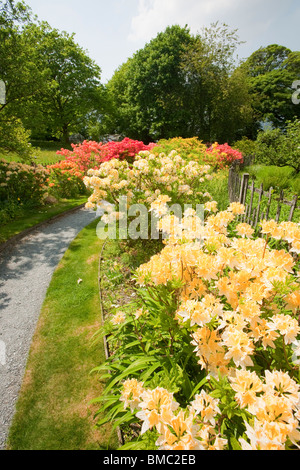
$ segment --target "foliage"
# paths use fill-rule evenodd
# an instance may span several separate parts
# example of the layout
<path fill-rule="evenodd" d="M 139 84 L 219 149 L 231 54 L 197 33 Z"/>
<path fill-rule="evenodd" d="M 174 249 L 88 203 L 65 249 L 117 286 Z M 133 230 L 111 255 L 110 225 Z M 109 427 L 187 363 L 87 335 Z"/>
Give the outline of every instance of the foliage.
<path fill-rule="evenodd" d="M 259 133 L 256 142 L 256 151 L 257 161 L 263 163 L 280 167 L 288 166 L 294 169 L 294 170 L 297 175 L 300 171 L 300 121 L 296 119 L 295 121 L 288 121 L 286 127 L 286 131 L 284 132 L 279 129 L 268 129 Z"/>
<path fill-rule="evenodd" d="M 147 143 L 162 138 L 170 138 L 181 134 L 186 125 L 188 111 L 185 107 L 183 94 L 184 80 L 180 65 L 185 46 L 192 42 L 188 27 L 182 28 L 176 25 L 167 28 L 164 32 L 160 33 L 142 49 L 138 50 L 128 62 L 122 65 L 111 80 L 108 87 L 118 124 L 117 133 L 124 133 L 130 137 L 139 139 Z"/>
<path fill-rule="evenodd" d="M 137 269 L 135 277 L 139 302 L 117 309 L 107 322 L 104 333 L 109 336 L 114 352 L 107 364 L 96 369 L 107 379 L 100 410 L 107 416 L 99 421 L 99 426 L 107 421 L 136 430 L 139 436 L 124 445 L 124 449 L 201 450 L 218 450 L 229 449 L 282 450 L 295 448 L 300 443 L 299 422 L 300 383 L 299 379 L 300 331 L 298 320 L 300 307 L 299 264 L 297 257 L 300 253 L 300 232 L 298 224 L 287 222 L 263 221 L 261 227 L 265 238 L 251 239 L 253 231 L 249 225 L 236 222 L 236 216 L 244 213 L 246 207 L 234 202 L 226 211 L 218 212 L 210 203 L 206 205 L 206 220 L 201 233 L 195 238 L 194 226 L 198 224 L 197 217 L 191 212 L 186 214 L 180 225 L 176 222 L 170 226 L 163 250 Z M 166 227 L 165 221 L 168 215 L 161 218 L 161 227 Z M 198 244 L 201 236 L 204 243 Z"/>
<path fill-rule="evenodd" d="M 202 32 L 194 38 L 191 44 L 186 49 L 182 59 L 182 72 L 186 78 L 185 93 L 185 105 L 189 111 L 186 124 L 189 132 L 200 137 L 207 142 L 212 142 L 216 140 L 222 142 L 232 142 L 252 122 L 251 101 L 249 97 L 246 77 L 242 69 L 237 69 L 235 65 L 235 57 L 236 49 L 240 42 L 236 30 L 230 31 L 227 25 L 215 23 L 208 28 L 204 28 Z"/>
<path fill-rule="evenodd" d="M 142 204 L 149 210 L 157 212 L 154 202 L 161 194 L 161 201 L 179 204 L 189 203 L 191 195 L 195 204 L 200 204 L 212 198 L 207 192 L 202 192 L 204 182 L 213 178 L 208 165 L 202 165 L 195 161 L 183 159 L 174 149 L 167 156 L 164 152 L 157 155 L 149 151 L 142 151 L 136 157 L 132 167 L 128 162 L 115 159 L 102 163 L 98 169 L 88 171 L 88 176 L 83 179 L 85 183 L 93 192 L 87 203 L 87 208 L 97 208 L 104 199 L 115 205 L 120 203 L 120 197 L 126 197 L 128 205 Z M 117 212 L 110 215 L 109 220 L 114 216 L 121 217 L 123 213 Z"/>
<path fill-rule="evenodd" d="M 212 146 L 207 149 L 206 156 L 206 161 L 214 166 L 214 167 L 222 169 L 228 167 L 233 163 L 243 163 L 243 156 L 241 152 L 230 147 L 227 143 L 222 145 L 215 142 Z"/>
<path fill-rule="evenodd" d="M 62 149 L 56 153 L 65 157 L 68 162 L 71 162 L 76 164 L 80 171 L 86 172 L 88 169 L 97 167 L 103 162 L 116 158 L 121 160 L 125 160 L 132 163 L 135 155 L 136 155 L 141 151 L 153 148 L 154 144 L 145 145 L 143 142 L 126 138 L 119 142 L 108 142 L 104 144 L 101 142 L 89 141 L 85 141 L 81 144 L 72 144 L 73 151 Z"/>
<path fill-rule="evenodd" d="M 30 132 L 26 131 L 22 123 L 19 119 L 9 118 L 6 112 L 2 112 L 0 115 L 0 149 L 3 154 L 8 154 L 12 152 L 16 153 L 19 157 L 21 161 L 28 162 L 32 156 L 34 151 L 29 141 L 30 137 Z"/>
<path fill-rule="evenodd" d="M 244 157 L 250 156 L 254 156 L 256 152 L 256 142 L 244 136 L 243 137 L 243 138 L 235 142 L 232 146 L 235 149 L 240 151 Z"/>
<path fill-rule="evenodd" d="M 27 26 L 22 34 L 34 43 L 37 57 L 37 63 L 41 69 L 45 71 L 47 88 L 36 95 L 36 99 L 32 100 L 30 117 L 33 111 L 38 114 L 39 119 L 50 132 L 52 136 L 64 139 L 65 144 L 69 142 L 69 136 L 71 132 L 77 132 L 87 124 L 89 114 L 101 107 L 101 91 L 100 78 L 101 70 L 87 54 L 74 40 L 74 34 L 70 35 L 52 28 L 45 21 L 39 24 Z"/>
<path fill-rule="evenodd" d="M 235 31 L 229 31 L 226 25 L 213 24 L 196 37 L 192 35 L 187 27 L 181 28 L 177 25 L 169 27 L 136 53 L 117 70 L 106 87 L 111 98 L 112 112 L 112 132 L 124 133 L 133 138 L 140 138 L 145 142 L 165 138 L 169 139 L 178 136 L 189 138 L 197 135 L 206 142 L 231 140 L 241 131 L 241 127 L 251 121 L 251 111 L 249 105 L 246 80 L 243 71 L 239 70 L 233 73 L 234 53 L 239 42 Z"/>
<path fill-rule="evenodd" d="M 84 173 L 80 171 L 75 163 L 66 161 L 62 161 L 52 165 L 47 166 L 47 170 L 49 171 L 49 176 L 47 180 L 49 188 L 50 188 L 49 192 L 58 198 L 66 198 L 66 199 L 79 197 L 79 195 L 83 195 L 87 193 L 86 187 L 83 182 Z"/>
<path fill-rule="evenodd" d="M 299 106 L 295 106 L 292 101 L 292 96 L 293 92 L 292 85 L 296 80 L 300 78 L 299 71 L 300 52 L 293 52 L 289 49 L 283 46 L 274 44 L 266 47 L 262 47 L 256 51 L 241 65 L 241 69 L 245 71 L 247 75 L 255 118 L 257 122 L 265 121 L 269 121 L 276 127 L 284 128 L 286 121 L 300 118 L 300 111 Z M 255 134 L 251 136 L 255 139 Z"/>
<path fill-rule="evenodd" d="M 30 42 L 22 33 L 22 27 L 31 21 L 31 13 L 29 8 L 22 2 L 16 3 L 13 1 L 8 1 L 0 8 L 0 80 L 3 80 L 6 86 L 6 91 L 5 102 L 0 104 L 0 150 L 6 152 L 11 151 L 16 152 L 25 162 L 31 154 L 31 149 L 29 143 L 30 132 L 24 128 L 22 121 L 20 119 L 25 112 L 26 115 L 26 103 L 40 90 L 44 88 L 45 84 L 44 80 L 45 76 L 44 71 L 39 68 L 34 43 Z"/>
<path fill-rule="evenodd" d="M 40 165 L 36 167 L 24 164 L 13 162 L 9 163 L 4 160 L 0 160 L 0 200 L 3 201 L 9 200 L 18 201 L 21 203 L 30 202 L 38 205 L 43 200 L 44 196 L 48 189 L 46 182 L 48 175 L 48 171 Z"/>

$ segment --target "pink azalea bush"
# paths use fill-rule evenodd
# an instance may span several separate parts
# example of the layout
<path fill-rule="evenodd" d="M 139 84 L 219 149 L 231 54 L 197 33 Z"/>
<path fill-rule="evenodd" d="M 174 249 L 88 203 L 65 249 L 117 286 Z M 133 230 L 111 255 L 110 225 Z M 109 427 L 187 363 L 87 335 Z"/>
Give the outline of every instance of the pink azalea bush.
<path fill-rule="evenodd" d="M 102 163 L 110 160 L 114 158 L 117 158 L 121 160 L 126 160 L 131 163 L 133 162 L 134 158 L 140 151 L 150 150 L 156 145 L 153 143 L 146 145 L 142 142 L 126 138 L 119 142 L 109 142 L 105 144 L 101 142 L 87 141 L 87 140 L 79 144 L 72 144 L 73 150 L 62 149 L 56 153 L 62 155 L 67 161 L 75 163 L 80 171 L 86 172 L 89 169 L 95 169 Z"/>

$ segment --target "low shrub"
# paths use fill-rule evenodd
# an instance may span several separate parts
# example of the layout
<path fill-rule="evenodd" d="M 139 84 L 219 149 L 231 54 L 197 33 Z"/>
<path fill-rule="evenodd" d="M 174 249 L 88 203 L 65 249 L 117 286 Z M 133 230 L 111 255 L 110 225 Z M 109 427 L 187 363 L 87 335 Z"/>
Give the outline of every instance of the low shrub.
<path fill-rule="evenodd" d="M 223 144 L 215 143 L 209 147 L 206 152 L 205 158 L 206 162 L 210 164 L 215 168 L 219 169 L 223 169 L 228 167 L 235 162 L 239 163 L 243 163 L 243 156 L 241 152 L 229 146 L 227 143 Z"/>
<path fill-rule="evenodd" d="M 32 166 L 25 164 L 13 162 L 7 162 L 4 160 L 0 160 L 0 201 L 14 201 L 18 203 L 39 205 L 43 200 L 48 190 L 47 180 L 49 171 L 40 165 L 36 166 Z"/>
<path fill-rule="evenodd" d="M 89 169 L 96 168 L 103 162 L 116 158 L 122 160 L 126 160 L 131 163 L 132 163 L 136 154 L 143 150 L 151 150 L 155 144 L 146 145 L 142 142 L 133 140 L 126 137 L 122 142 L 110 142 L 103 144 L 102 142 L 86 141 L 80 144 L 72 144 L 72 151 L 66 149 L 62 149 L 56 154 L 64 156 L 67 161 L 76 164 L 79 170 L 85 172 Z"/>
<path fill-rule="evenodd" d="M 85 185 L 83 182 L 84 172 L 79 170 L 76 163 L 68 160 L 65 160 L 58 163 L 48 166 L 49 176 L 47 180 L 49 188 L 49 193 L 58 198 L 75 198 L 80 195 L 84 195 L 88 193 Z"/>

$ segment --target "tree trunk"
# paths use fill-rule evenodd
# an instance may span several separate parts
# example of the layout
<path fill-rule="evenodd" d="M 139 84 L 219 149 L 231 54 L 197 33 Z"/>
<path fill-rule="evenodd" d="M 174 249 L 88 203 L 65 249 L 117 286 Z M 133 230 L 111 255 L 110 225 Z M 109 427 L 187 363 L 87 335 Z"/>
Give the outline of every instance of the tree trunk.
<path fill-rule="evenodd" d="M 64 144 L 68 145 L 70 144 L 69 135 L 68 125 L 64 125 L 66 126 L 63 126 L 62 131 L 62 140 Z"/>

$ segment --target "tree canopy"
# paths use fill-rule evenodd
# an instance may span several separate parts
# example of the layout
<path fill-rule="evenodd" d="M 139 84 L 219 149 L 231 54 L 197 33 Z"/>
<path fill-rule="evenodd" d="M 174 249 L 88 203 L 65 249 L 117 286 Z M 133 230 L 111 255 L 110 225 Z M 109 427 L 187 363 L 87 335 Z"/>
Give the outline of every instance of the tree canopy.
<path fill-rule="evenodd" d="M 101 83 L 101 69 L 75 41 L 75 35 L 60 31 L 35 17 L 26 3 L 13 0 L 0 1 L 0 78 L 5 84 L 6 98 L 0 102 L 0 130 L 3 136 L 0 143 L 2 149 L 22 151 L 24 155 L 30 152 L 29 135 L 35 139 L 60 139 L 67 144 L 71 133 L 81 133 L 87 138 L 102 139 L 105 134 L 117 134 L 146 142 L 177 137 L 197 137 L 206 142 L 232 143 L 244 136 L 255 139 L 263 123 L 268 121 L 276 128 L 285 129 L 289 120 L 300 119 L 300 107 L 295 99 L 295 84 L 300 83 L 300 52 L 275 44 L 260 48 L 242 63 L 237 61 L 237 49 L 240 44 L 238 31 L 218 22 L 203 29 L 195 35 L 191 34 L 189 27 L 176 25 L 167 27 L 119 67 L 105 86 Z"/>

